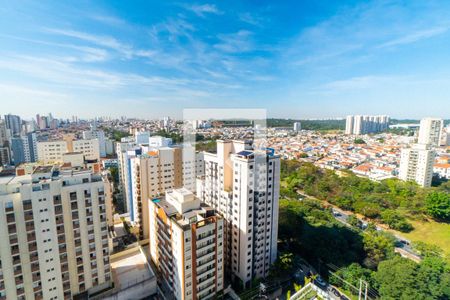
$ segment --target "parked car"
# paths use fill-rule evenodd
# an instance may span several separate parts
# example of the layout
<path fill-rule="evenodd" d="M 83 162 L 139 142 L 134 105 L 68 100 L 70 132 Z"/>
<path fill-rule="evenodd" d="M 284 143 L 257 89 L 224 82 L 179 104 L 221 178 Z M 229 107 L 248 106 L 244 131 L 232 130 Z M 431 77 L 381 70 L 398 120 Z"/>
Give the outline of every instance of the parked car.
<path fill-rule="evenodd" d="M 327 285 L 327 284 L 320 276 L 316 276 L 318 277 L 315 279 L 315 281 L 318 285 L 322 287 L 326 287 Z"/>

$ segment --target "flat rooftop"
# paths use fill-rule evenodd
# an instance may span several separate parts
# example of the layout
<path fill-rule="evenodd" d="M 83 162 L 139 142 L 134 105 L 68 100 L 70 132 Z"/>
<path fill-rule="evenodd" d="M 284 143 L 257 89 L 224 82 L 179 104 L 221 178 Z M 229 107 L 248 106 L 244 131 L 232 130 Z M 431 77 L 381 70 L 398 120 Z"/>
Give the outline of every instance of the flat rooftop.
<path fill-rule="evenodd" d="M 115 287 L 121 290 L 126 289 L 141 282 L 149 280 L 155 277 L 155 275 L 149 264 L 145 255 L 143 251 L 140 247 L 134 247 L 136 248 L 126 250 L 122 252 L 115 254 L 111 256 L 111 263 L 112 275 L 115 283 Z"/>

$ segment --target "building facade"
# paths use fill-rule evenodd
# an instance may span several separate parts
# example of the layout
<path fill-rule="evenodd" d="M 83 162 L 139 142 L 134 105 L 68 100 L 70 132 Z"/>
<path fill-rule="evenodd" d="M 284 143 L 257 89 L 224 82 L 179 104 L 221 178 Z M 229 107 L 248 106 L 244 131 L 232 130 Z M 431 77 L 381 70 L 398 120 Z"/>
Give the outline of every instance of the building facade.
<path fill-rule="evenodd" d="M 38 160 L 44 163 L 61 162 L 63 158 L 63 155 L 69 152 L 79 152 L 84 154 L 86 160 L 100 160 L 100 155 L 99 144 L 97 139 L 84 140 L 74 140 L 71 138 L 66 138 L 65 140 L 37 142 L 37 156 Z"/>
<path fill-rule="evenodd" d="M 105 213 L 105 187 L 101 176 L 85 169 L 64 168 L 55 166 L 38 166 L 32 174 L 1 179 L 0 188 L 0 234 L 2 242 L 0 244 L 0 299 L 71 299 L 76 295 L 89 295 L 110 286 L 111 278 L 109 262 L 108 237 Z"/>
<path fill-rule="evenodd" d="M 444 123 L 442 119 L 436 118 L 425 118 L 421 120 L 420 125 L 418 140 L 418 144 L 429 144 L 435 147 L 440 146 L 442 133 L 443 133 L 443 127 Z"/>
<path fill-rule="evenodd" d="M 225 233 L 225 248 L 226 274 L 232 274 L 231 281 L 240 280 L 242 285 L 248 287 L 254 278 L 263 278 L 267 276 L 271 265 L 277 257 L 278 214 L 280 173 L 280 157 L 274 154 L 271 149 L 259 150 L 253 150 L 249 144 L 239 141 L 218 141 L 217 143 L 217 154 L 204 153 L 205 169 L 204 175 L 197 182 L 197 196 L 205 203 L 218 211 L 224 218 L 226 222 Z"/>
<path fill-rule="evenodd" d="M 346 117 L 346 123 L 345 134 L 351 134 L 358 135 L 372 133 L 376 133 L 384 131 L 388 129 L 390 119 L 389 116 L 383 115 L 376 116 L 356 115 L 353 116 L 351 115 Z"/>
<path fill-rule="evenodd" d="M 149 200 L 150 253 L 151 257 L 163 279 L 174 295 L 176 299 L 184 300 L 195 299 L 205 300 L 214 298 L 223 291 L 224 281 L 224 241 L 224 223 L 222 217 L 216 214 L 214 210 L 200 202 L 193 193 L 184 188 L 167 192 L 164 198 Z"/>
<path fill-rule="evenodd" d="M 431 184 L 433 173 L 433 168 L 435 153 L 431 148 L 430 144 L 415 144 L 410 148 L 406 148 L 401 150 L 400 168 L 399 173 L 399 178 L 405 181 L 413 181 L 423 187 L 427 187 L 431 186 Z"/>

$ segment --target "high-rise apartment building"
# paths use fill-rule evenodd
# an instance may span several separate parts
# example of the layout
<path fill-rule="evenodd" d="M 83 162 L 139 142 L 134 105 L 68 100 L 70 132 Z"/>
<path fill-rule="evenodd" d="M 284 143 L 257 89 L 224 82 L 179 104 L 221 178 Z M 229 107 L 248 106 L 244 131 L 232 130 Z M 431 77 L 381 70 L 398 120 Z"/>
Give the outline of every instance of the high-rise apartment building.
<path fill-rule="evenodd" d="M 31 174 L 0 179 L 0 299 L 72 299 L 77 295 L 86 298 L 87 296 L 109 287 L 111 280 L 106 219 L 105 214 L 105 187 L 101 176 L 83 168 L 53 166 L 38 166 Z"/>
<path fill-rule="evenodd" d="M 353 134 L 357 135 L 361 134 L 376 133 L 384 131 L 388 129 L 390 118 L 384 115 L 376 116 L 365 116 L 359 115 L 351 116 L 351 115 L 346 117 L 346 123 L 345 134 Z"/>
<path fill-rule="evenodd" d="M 83 131 L 82 136 L 83 140 L 90 140 L 97 139 L 99 144 L 99 153 L 100 157 L 106 157 L 107 153 L 107 140 L 105 137 L 104 131 L 100 130 L 90 130 L 88 131 Z"/>
<path fill-rule="evenodd" d="M 86 160 L 99 160 L 100 158 L 99 143 L 97 139 L 83 140 L 73 140 L 72 138 L 68 138 L 64 140 L 53 141 L 37 142 L 37 156 L 38 160 L 45 163 L 54 162 L 61 162 L 64 154 L 71 152 L 79 152 L 84 154 Z"/>
<path fill-rule="evenodd" d="M 14 137 L 10 140 L 12 141 L 11 145 L 12 155 L 13 161 L 16 166 L 19 164 L 26 162 L 35 162 L 37 159 L 37 141 L 36 134 L 33 132 L 25 134 L 19 137 Z"/>
<path fill-rule="evenodd" d="M 293 126 L 293 130 L 296 132 L 302 131 L 301 130 L 301 123 L 299 122 L 294 122 Z"/>
<path fill-rule="evenodd" d="M 277 252 L 278 216 L 280 172 L 280 157 L 274 154 L 273 149 L 255 150 L 248 144 L 242 141 L 227 141 L 217 140 L 217 154 L 209 153 L 204 154 L 205 169 L 203 178 L 197 180 L 197 196 L 205 203 L 215 209 L 223 216 L 226 222 L 225 235 L 225 244 L 226 274 L 232 274 L 232 281 L 240 280 L 244 286 L 249 286 L 252 279 L 267 276 L 271 265 L 276 260 Z"/>
<path fill-rule="evenodd" d="M 345 134 L 349 134 L 347 135 L 353 134 L 354 118 L 355 117 L 350 115 L 346 117 L 346 121 Z"/>
<path fill-rule="evenodd" d="M 195 153 L 195 148 L 167 147 L 149 147 L 145 145 L 138 145 L 126 143 L 120 143 L 118 146 L 118 157 L 120 180 L 122 188 L 122 192 L 126 203 L 127 210 L 130 214 L 130 218 L 133 223 L 139 227 L 141 239 L 148 239 L 148 213 L 147 200 L 151 198 L 164 194 L 164 192 L 171 189 L 184 187 L 195 192 L 195 179 L 197 175 L 201 175 L 203 171 L 203 153 Z M 195 157 L 194 162 L 188 157 Z"/>
<path fill-rule="evenodd" d="M 431 184 L 433 173 L 433 168 L 435 153 L 431 148 L 429 144 L 415 144 L 410 148 L 406 148 L 401 150 L 401 158 L 400 163 L 399 178 L 406 181 L 414 181 L 418 184 L 423 187 L 427 187 L 431 186 Z"/>
<path fill-rule="evenodd" d="M 0 119 L 0 166 L 7 165 L 11 163 L 10 144 L 10 140 L 6 126 L 5 121 Z"/>
<path fill-rule="evenodd" d="M 441 136 L 443 132 L 443 127 L 444 123 L 442 119 L 436 118 L 425 118 L 421 120 L 420 125 L 418 140 L 418 144 L 429 144 L 436 147 L 440 145 L 441 140 Z"/>
<path fill-rule="evenodd" d="M 214 210 L 204 204 L 191 192 L 183 188 L 167 192 L 165 197 L 149 200 L 150 256 L 157 267 L 161 276 L 176 298 L 181 300 L 198 299 L 203 300 L 215 298 L 223 290 L 224 282 L 224 222 L 222 217 L 216 214 Z"/>
<path fill-rule="evenodd" d="M 21 119 L 19 116 L 10 114 L 6 114 L 8 115 L 4 115 L 5 122 L 6 126 L 6 128 L 10 130 L 11 134 L 11 136 L 17 136 L 21 134 L 22 128 Z"/>

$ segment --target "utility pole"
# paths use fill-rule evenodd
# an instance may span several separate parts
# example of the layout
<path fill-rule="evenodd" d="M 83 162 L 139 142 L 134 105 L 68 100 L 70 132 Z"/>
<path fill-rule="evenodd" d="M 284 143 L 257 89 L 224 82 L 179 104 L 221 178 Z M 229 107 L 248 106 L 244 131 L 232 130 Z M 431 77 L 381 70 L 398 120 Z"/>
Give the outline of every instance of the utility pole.
<path fill-rule="evenodd" d="M 362 300 L 363 288 L 363 283 L 364 285 L 364 300 L 367 300 L 368 290 L 368 283 L 360 278 L 359 293 L 358 300 Z"/>

